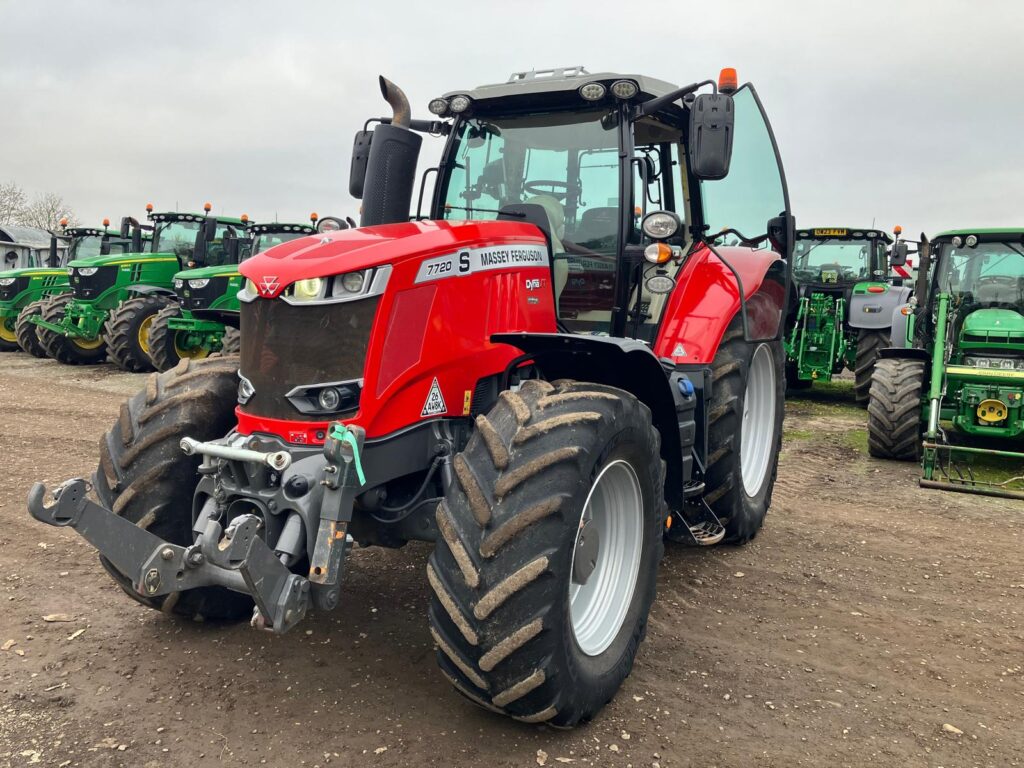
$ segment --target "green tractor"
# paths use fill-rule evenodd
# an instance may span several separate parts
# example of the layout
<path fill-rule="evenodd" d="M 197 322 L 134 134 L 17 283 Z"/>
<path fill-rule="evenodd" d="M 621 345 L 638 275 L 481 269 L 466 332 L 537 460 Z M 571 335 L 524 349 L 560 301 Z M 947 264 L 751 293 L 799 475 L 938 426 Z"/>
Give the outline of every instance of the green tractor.
<path fill-rule="evenodd" d="M 69 260 L 125 250 L 127 246 L 117 231 L 109 229 L 109 219 L 103 219 L 103 228 L 67 227 L 67 219 L 61 220 L 61 235 L 51 235 L 49 253 L 45 261 L 0 274 L 0 352 L 21 350 L 38 357 L 47 356 L 36 334 L 36 327 L 29 319 L 39 314 L 46 299 L 53 295 L 69 292 L 70 288 L 66 266 Z"/>
<path fill-rule="evenodd" d="M 147 217 L 153 224 L 152 240 L 146 249 L 136 225 L 130 253 L 73 260 L 68 265 L 73 293 L 49 297 L 38 317 L 31 318 L 38 327 L 37 333 L 48 355 L 66 364 L 91 364 L 103 362 L 106 357 L 127 372 L 141 372 L 153 370 L 149 354 L 149 333 L 157 313 L 175 299 L 173 280 L 176 273 L 191 265 L 196 243 L 202 236 L 204 222 L 213 219 L 215 232 L 214 245 L 218 246 L 227 234 L 245 229 L 241 219 L 209 216 L 210 204 L 206 203 L 205 214 L 169 212 L 153 212 L 151 204 L 147 206 Z"/>
<path fill-rule="evenodd" d="M 197 267 L 176 274 L 172 282 L 178 301 L 164 307 L 155 317 L 149 333 L 149 352 L 153 364 L 158 371 L 166 371 L 173 367 L 183 358 L 200 359 L 218 351 L 237 352 L 239 341 L 237 318 L 239 310 L 238 292 L 243 286 L 237 265 L 248 256 L 285 242 L 316 233 L 317 214 L 313 213 L 310 224 L 273 223 L 259 224 L 249 223 L 244 215 L 248 238 L 227 237 L 220 248 L 214 247 L 216 233 L 213 219 L 208 220 L 197 244 L 193 261 Z"/>
<path fill-rule="evenodd" d="M 796 296 L 784 344 L 787 357 L 786 380 L 790 390 L 810 387 L 814 381 L 828 381 L 845 369 L 855 373 L 854 393 L 857 403 L 867 404 L 872 370 L 881 348 L 888 346 L 893 310 L 908 300 L 911 288 L 894 285 L 890 279 L 890 266 L 900 266 L 906 262 L 907 246 L 899 237 L 900 228 L 896 228 L 896 242 L 885 232 L 870 228 L 819 228 L 798 231 L 794 256 L 793 282 Z"/>
<path fill-rule="evenodd" d="M 868 409 L 870 454 L 879 458 L 923 461 L 921 486 L 1024 499 L 1024 253 L 1024 229 L 955 230 L 938 235 L 930 244 L 922 235 L 919 270 L 914 297 L 894 314 L 892 348 L 884 350 L 874 372 Z M 1002 460 L 1013 462 L 1009 478 L 998 480 Z"/>

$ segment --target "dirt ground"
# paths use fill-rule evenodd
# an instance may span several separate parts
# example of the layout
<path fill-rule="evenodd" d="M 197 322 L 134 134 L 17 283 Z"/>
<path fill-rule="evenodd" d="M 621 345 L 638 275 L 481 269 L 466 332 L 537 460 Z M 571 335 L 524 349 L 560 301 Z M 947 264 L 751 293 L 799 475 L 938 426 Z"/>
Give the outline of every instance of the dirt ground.
<path fill-rule="evenodd" d="M 787 434 L 773 506 L 761 535 L 746 548 L 668 549 L 649 631 L 630 679 L 594 723 L 569 732 L 518 724 L 476 709 L 453 693 L 435 667 L 427 624 L 426 546 L 353 552 L 341 607 L 334 616 L 314 618 L 283 638 L 242 627 L 179 623 L 129 601 L 106 576 L 90 546 L 75 533 L 39 525 L 29 518 L 24 499 L 32 480 L 58 481 L 94 470 L 99 436 L 116 417 L 120 400 L 143 385 L 145 379 L 105 367 L 75 369 L 17 354 L 0 356 L 1 454 L 8 467 L 0 507 L 0 766 L 348 766 L 689 766 L 1014 766 L 1024 764 L 1024 566 L 1024 503 L 918 489 L 915 467 L 867 459 L 863 416 L 841 386 L 813 392 L 787 405 Z"/>

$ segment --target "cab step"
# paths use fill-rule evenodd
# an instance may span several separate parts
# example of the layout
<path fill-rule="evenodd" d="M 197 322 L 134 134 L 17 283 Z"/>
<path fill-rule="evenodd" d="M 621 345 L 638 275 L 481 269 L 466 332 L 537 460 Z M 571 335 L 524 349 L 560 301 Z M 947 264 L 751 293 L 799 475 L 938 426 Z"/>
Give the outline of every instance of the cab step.
<path fill-rule="evenodd" d="M 675 524 L 669 526 L 667 530 L 669 538 L 680 543 L 703 547 L 715 545 L 722 541 L 725 537 L 726 529 L 705 501 L 702 499 L 697 503 L 690 505 L 686 513 L 675 511 L 671 514 L 675 520 Z"/>

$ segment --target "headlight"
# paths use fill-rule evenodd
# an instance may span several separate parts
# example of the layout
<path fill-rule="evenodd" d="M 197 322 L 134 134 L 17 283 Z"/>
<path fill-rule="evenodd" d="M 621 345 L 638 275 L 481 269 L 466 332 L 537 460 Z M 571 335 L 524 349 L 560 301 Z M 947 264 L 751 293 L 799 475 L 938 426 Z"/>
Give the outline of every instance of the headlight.
<path fill-rule="evenodd" d="M 205 287 L 210 283 L 208 277 L 203 279 L 195 279 L 189 280 L 189 287 L 193 289 L 201 289 Z"/>
<path fill-rule="evenodd" d="M 339 297 L 343 298 L 348 297 L 362 293 L 366 287 L 367 271 L 357 271 L 339 275 L 333 278 L 331 293 L 332 297 Z"/>
<path fill-rule="evenodd" d="M 299 280 L 295 283 L 292 289 L 292 295 L 295 300 L 300 301 L 313 301 L 322 298 L 322 294 L 324 285 L 324 279 L 317 277 Z"/>
<path fill-rule="evenodd" d="M 579 93 L 582 98 L 589 101 L 597 101 L 604 97 L 606 90 L 605 86 L 603 84 L 595 82 L 586 84 L 579 88 Z"/>
<path fill-rule="evenodd" d="M 638 86 L 635 82 L 628 80 L 620 80 L 615 82 L 611 86 L 611 90 L 614 95 L 621 99 L 630 99 L 637 95 L 638 91 Z"/>
<path fill-rule="evenodd" d="M 78 268 L 77 271 L 78 275 L 86 277 L 94 275 L 98 271 L 98 267 L 86 267 L 82 268 Z"/>
<path fill-rule="evenodd" d="M 448 105 L 452 112 L 457 113 L 461 113 L 465 111 L 469 108 L 471 101 L 469 97 L 464 95 L 455 95 L 451 100 Z"/>
<path fill-rule="evenodd" d="M 448 110 L 448 101 L 442 98 L 435 98 L 429 102 L 428 109 L 431 113 L 442 117 Z"/>
<path fill-rule="evenodd" d="M 0 278 L 0 287 L 8 287 L 14 284 L 17 278 L 13 277 L 9 277 L 7 278 Z"/>
<path fill-rule="evenodd" d="M 678 216 L 674 213 L 666 211 L 657 211 L 648 214 L 644 219 L 641 225 L 642 230 L 644 234 L 653 239 L 660 240 L 666 239 L 675 235 L 681 226 L 681 222 Z"/>
<path fill-rule="evenodd" d="M 70 267 L 68 267 L 66 271 L 69 276 L 73 276 L 74 274 L 74 269 Z"/>
<path fill-rule="evenodd" d="M 176 277 L 173 281 L 173 286 L 175 290 L 181 290 L 184 286 L 184 280 Z"/>
<path fill-rule="evenodd" d="M 244 285 L 245 292 L 253 296 L 259 296 L 258 291 L 255 282 L 251 279 L 246 278 Z"/>
<path fill-rule="evenodd" d="M 321 410 L 331 412 L 337 411 L 341 401 L 341 396 L 339 390 L 333 387 L 326 387 L 319 392 L 318 399 L 318 403 Z"/>

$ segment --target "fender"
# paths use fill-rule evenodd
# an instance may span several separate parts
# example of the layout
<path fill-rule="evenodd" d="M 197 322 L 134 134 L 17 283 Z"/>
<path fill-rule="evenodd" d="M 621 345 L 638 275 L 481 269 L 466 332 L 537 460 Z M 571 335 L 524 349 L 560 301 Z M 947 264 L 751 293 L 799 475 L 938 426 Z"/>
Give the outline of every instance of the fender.
<path fill-rule="evenodd" d="M 124 289 L 128 292 L 133 293 L 155 295 L 161 295 L 173 297 L 177 300 L 177 294 L 171 289 L 161 287 L 142 284 L 138 284 L 128 286 Z"/>
<path fill-rule="evenodd" d="M 677 364 L 711 363 L 727 327 L 741 307 L 738 288 L 734 275 L 708 247 L 702 245 L 686 259 L 677 278 L 678 286 L 673 292 L 664 311 L 658 337 L 654 345 L 654 355 L 658 358 L 666 358 Z M 787 307 L 785 262 L 778 253 L 769 250 L 724 246 L 717 249 L 738 272 L 742 281 L 747 309 L 749 333 L 754 340 L 778 338 L 782 326 L 781 322 Z"/>
<path fill-rule="evenodd" d="M 661 436 L 661 454 L 667 465 L 665 496 L 670 508 L 679 509 L 682 505 L 682 452 L 674 398 L 668 373 L 674 372 L 674 365 L 668 371 L 644 343 L 628 338 L 587 336 L 559 333 L 503 333 L 490 336 L 492 342 L 512 345 L 531 355 L 548 380 L 569 378 L 604 384 L 630 392 L 651 410 L 653 424 Z"/>
<path fill-rule="evenodd" d="M 893 312 L 909 300 L 910 292 L 910 287 L 902 287 L 884 286 L 885 291 L 881 293 L 859 293 L 855 290 L 850 299 L 848 313 L 848 322 L 850 327 L 859 329 L 874 330 L 883 330 L 892 326 Z"/>
<path fill-rule="evenodd" d="M 892 309 L 890 343 L 894 348 L 907 348 L 911 343 L 908 331 L 910 317 L 912 316 L 912 306 L 908 303 L 904 303 Z M 904 312 L 905 309 L 909 311 Z"/>

